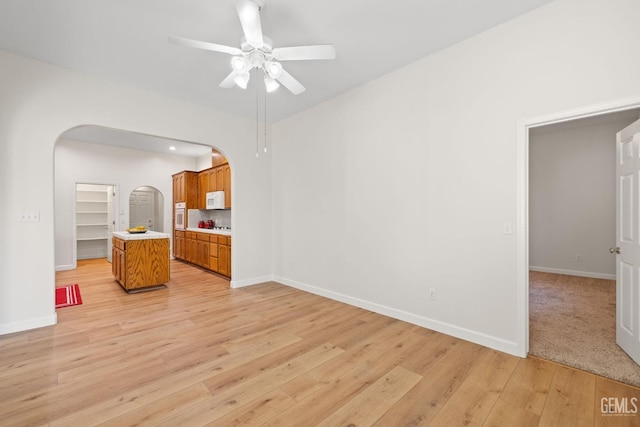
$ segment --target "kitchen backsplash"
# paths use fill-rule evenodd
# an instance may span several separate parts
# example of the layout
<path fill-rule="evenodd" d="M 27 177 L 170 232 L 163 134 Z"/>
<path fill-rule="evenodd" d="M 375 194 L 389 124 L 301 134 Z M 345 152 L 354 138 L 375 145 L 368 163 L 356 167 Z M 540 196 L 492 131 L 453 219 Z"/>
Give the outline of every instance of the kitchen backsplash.
<path fill-rule="evenodd" d="M 219 210 L 208 210 L 188 209 L 188 228 L 198 228 L 198 221 L 204 221 L 213 220 L 216 227 L 227 227 L 231 228 L 231 209 Z"/>

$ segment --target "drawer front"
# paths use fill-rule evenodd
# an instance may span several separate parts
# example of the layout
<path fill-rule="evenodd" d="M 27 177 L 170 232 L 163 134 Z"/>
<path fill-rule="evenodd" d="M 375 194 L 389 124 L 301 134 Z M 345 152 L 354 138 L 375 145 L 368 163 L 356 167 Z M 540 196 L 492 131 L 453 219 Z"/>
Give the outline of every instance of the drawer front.
<path fill-rule="evenodd" d="M 181 231 L 177 230 L 175 232 L 175 237 L 183 237 L 184 239 L 185 235 L 185 231 Z"/>
<path fill-rule="evenodd" d="M 210 235 L 210 242 L 213 243 L 217 243 L 218 241 L 218 235 Z"/>
<path fill-rule="evenodd" d="M 209 252 L 209 256 L 212 257 L 217 258 L 218 256 L 218 244 L 216 243 L 210 243 L 209 245 L 210 247 Z"/>
<path fill-rule="evenodd" d="M 221 244 L 226 245 L 227 243 L 227 236 L 220 236 L 222 235 L 218 236 L 218 243 Z"/>
<path fill-rule="evenodd" d="M 120 239 L 114 238 L 112 240 L 113 246 L 121 250 L 125 250 L 125 241 Z"/>
<path fill-rule="evenodd" d="M 209 239 L 209 235 L 205 233 L 195 233 L 196 235 L 197 240 L 207 241 L 208 243 Z"/>
<path fill-rule="evenodd" d="M 186 233 L 186 238 L 189 239 L 196 239 L 196 232 L 192 232 L 188 231 Z"/>

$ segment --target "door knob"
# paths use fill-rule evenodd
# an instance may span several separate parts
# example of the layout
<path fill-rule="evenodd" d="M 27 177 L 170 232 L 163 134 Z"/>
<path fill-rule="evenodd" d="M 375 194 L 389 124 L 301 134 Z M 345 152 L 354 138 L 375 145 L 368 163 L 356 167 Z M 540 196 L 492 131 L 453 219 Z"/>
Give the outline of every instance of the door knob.
<path fill-rule="evenodd" d="M 615 254 L 613 253 L 617 254 L 620 254 L 621 250 L 620 252 L 620 247 L 616 247 L 614 248 L 610 248 L 610 253 Z"/>

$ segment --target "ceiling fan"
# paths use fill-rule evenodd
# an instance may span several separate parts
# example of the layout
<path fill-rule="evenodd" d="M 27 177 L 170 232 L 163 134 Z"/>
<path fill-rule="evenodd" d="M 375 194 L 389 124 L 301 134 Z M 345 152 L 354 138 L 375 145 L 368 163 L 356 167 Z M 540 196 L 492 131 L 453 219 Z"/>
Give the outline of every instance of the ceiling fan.
<path fill-rule="evenodd" d="M 240 0 L 235 3 L 244 35 L 239 48 L 174 36 L 169 36 L 169 41 L 179 45 L 218 52 L 232 55 L 231 61 L 232 71 L 218 86 L 225 88 L 237 86 L 246 89 L 250 76 L 251 70 L 258 69 L 264 71 L 264 81 L 267 92 L 271 92 L 277 89 L 281 84 L 294 94 L 297 95 L 305 91 L 305 87 L 282 67 L 281 61 L 310 60 L 324 60 L 335 59 L 336 53 L 334 45 L 315 45 L 274 48 L 271 40 L 262 34 L 260 16 L 259 12 L 263 9 L 266 0 Z"/>

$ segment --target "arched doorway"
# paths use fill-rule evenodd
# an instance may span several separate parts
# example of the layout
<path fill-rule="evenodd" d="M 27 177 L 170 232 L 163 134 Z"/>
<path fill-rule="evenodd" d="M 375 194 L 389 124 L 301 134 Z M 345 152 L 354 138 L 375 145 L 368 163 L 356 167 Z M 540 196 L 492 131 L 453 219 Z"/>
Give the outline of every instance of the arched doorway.
<path fill-rule="evenodd" d="M 164 223 L 164 197 L 161 192 L 151 186 L 142 186 L 136 188 L 130 193 L 129 200 L 129 227 L 134 228 L 138 226 L 144 226 L 148 229 L 153 231 L 164 232 Z"/>

